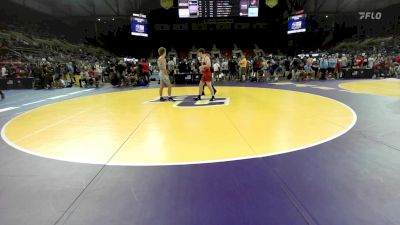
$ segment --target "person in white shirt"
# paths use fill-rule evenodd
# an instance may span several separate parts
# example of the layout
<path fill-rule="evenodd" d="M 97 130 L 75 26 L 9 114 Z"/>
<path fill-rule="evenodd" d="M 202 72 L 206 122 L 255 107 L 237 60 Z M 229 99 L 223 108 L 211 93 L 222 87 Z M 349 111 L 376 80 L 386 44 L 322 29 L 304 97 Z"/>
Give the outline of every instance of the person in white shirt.
<path fill-rule="evenodd" d="M 99 63 L 95 63 L 95 72 L 96 74 L 99 78 L 99 84 L 101 84 L 103 79 L 102 75 L 103 73 L 104 68 Z"/>
<path fill-rule="evenodd" d="M 348 66 L 348 60 L 345 54 L 343 54 L 343 56 L 341 58 L 341 67 L 343 68 L 347 68 Z"/>
<path fill-rule="evenodd" d="M 220 74 L 220 67 L 221 67 L 218 61 L 216 61 L 213 65 L 213 75 L 214 79 L 219 80 L 221 78 L 223 78 L 219 76 Z"/>
<path fill-rule="evenodd" d="M 223 59 L 225 60 L 223 61 L 221 66 L 222 68 L 222 72 L 224 75 L 224 77 L 228 76 L 229 70 L 229 66 L 228 61 L 227 59 Z"/>
<path fill-rule="evenodd" d="M 172 72 L 172 74 L 175 69 L 175 63 L 173 59 L 172 58 L 168 61 L 167 66 L 167 67 L 170 73 Z"/>
<path fill-rule="evenodd" d="M 194 74 L 197 73 L 196 65 L 196 61 L 194 60 L 193 59 L 190 65 L 190 73 Z"/>
<path fill-rule="evenodd" d="M 2 78 L 8 75 L 7 72 L 7 70 L 5 66 L 2 66 L 1 69 L 1 76 Z"/>
<path fill-rule="evenodd" d="M 368 68 L 371 69 L 374 67 L 375 59 L 375 58 L 372 54 L 368 59 Z"/>

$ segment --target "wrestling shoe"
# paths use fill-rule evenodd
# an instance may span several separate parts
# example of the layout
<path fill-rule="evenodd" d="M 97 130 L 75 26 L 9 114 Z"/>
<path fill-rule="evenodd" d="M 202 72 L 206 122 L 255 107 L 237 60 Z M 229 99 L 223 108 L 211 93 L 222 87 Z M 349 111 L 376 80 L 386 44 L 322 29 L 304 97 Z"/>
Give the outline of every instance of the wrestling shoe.
<path fill-rule="evenodd" d="M 201 100 L 201 96 L 200 95 L 195 98 L 193 99 L 196 101 L 200 101 Z"/>

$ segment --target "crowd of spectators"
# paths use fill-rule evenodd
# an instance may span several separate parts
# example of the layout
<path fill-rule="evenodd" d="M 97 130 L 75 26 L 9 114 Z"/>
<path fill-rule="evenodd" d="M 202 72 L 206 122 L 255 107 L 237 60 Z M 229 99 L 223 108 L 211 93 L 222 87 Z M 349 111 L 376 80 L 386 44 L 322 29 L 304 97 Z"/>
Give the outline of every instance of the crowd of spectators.
<path fill-rule="evenodd" d="M 96 49 L 87 48 L 76 46 L 56 40 L 48 43 L 43 40 L 37 40 L 13 33 L 0 33 L 0 78 L 17 78 L 32 77 L 36 88 L 43 89 L 71 87 L 76 84 L 82 87 L 99 87 L 105 82 L 109 82 L 114 86 L 145 86 L 155 79 L 158 69 L 156 59 L 143 59 L 139 60 L 119 58 Z M 344 77 L 345 71 L 361 69 L 370 70 L 374 78 L 385 77 L 400 77 L 400 48 L 396 46 L 387 47 L 377 46 L 366 49 L 348 50 L 335 50 L 294 56 L 270 55 L 259 56 L 249 55 L 230 57 L 212 57 L 212 69 L 214 81 L 277 81 L 283 79 L 298 81 L 311 80 L 340 79 Z M 173 82 L 175 74 L 199 74 L 200 61 L 196 58 L 176 58 L 170 57 L 167 63 L 167 67 Z"/>
<path fill-rule="evenodd" d="M 373 78 L 386 77 L 400 77 L 400 53 L 399 49 L 390 51 L 384 48 L 366 51 L 362 50 L 357 51 L 337 52 L 330 52 L 303 54 L 296 56 L 264 56 L 248 57 L 244 56 L 240 57 L 232 57 L 212 58 L 212 66 L 213 76 L 215 80 L 256 81 L 277 81 L 280 79 L 285 79 L 297 81 L 306 80 L 315 80 L 340 79 L 344 77 L 344 71 L 362 69 L 371 71 Z M 171 58 L 168 63 L 168 68 L 171 73 L 199 73 L 199 69 L 200 64 L 198 59 L 175 59 Z"/>
<path fill-rule="evenodd" d="M 352 69 L 365 69 L 372 70 L 375 77 L 400 77 L 400 54 L 365 53 L 361 52 L 357 54 L 351 53 L 337 53 L 331 54 L 327 53 L 317 54 L 301 55 L 294 57 L 275 56 L 257 57 L 212 58 L 212 69 L 214 80 L 219 81 L 277 81 L 283 79 L 298 81 L 309 80 L 342 79 L 345 70 Z M 52 56 L 40 57 L 26 56 L 31 60 L 24 62 L 19 61 L 9 62 L 0 60 L 0 78 L 12 78 L 33 77 L 35 81 L 35 87 L 40 89 L 72 87 L 75 83 L 81 87 L 99 87 L 105 82 L 109 82 L 114 86 L 145 86 L 149 84 L 151 75 L 157 72 L 158 68 L 154 63 L 150 63 L 145 59 L 138 61 L 127 61 L 114 57 L 96 57 L 88 54 L 72 55 L 58 53 Z M 198 74 L 200 65 L 198 59 L 182 59 L 170 58 L 168 62 L 168 69 L 172 78 L 177 74 Z"/>
<path fill-rule="evenodd" d="M 151 71 L 149 64 L 145 59 L 140 62 L 125 62 L 116 58 L 81 57 L 79 60 L 72 60 L 68 62 L 62 62 L 46 58 L 42 58 L 37 62 L 30 62 L 26 63 L 18 62 L 0 64 L 1 72 L 0 77 L 9 79 L 16 78 L 23 78 L 30 77 L 34 78 L 34 86 L 38 89 L 46 89 L 71 87 L 75 84 L 81 87 L 99 87 L 105 82 L 109 82 L 114 86 L 144 86 L 149 83 Z"/>
<path fill-rule="evenodd" d="M 12 79 L 19 78 L 34 78 L 34 86 L 38 89 L 43 89 L 71 87 L 75 84 L 81 87 L 98 87 L 105 81 L 112 82 L 114 86 L 129 85 L 145 85 L 149 83 L 149 78 L 150 66 L 145 60 L 141 62 L 135 61 L 127 62 L 101 49 L 88 46 L 77 45 L 55 39 L 49 40 L 30 37 L 21 33 L 6 31 L 0 31 L 0 78 Z"/>

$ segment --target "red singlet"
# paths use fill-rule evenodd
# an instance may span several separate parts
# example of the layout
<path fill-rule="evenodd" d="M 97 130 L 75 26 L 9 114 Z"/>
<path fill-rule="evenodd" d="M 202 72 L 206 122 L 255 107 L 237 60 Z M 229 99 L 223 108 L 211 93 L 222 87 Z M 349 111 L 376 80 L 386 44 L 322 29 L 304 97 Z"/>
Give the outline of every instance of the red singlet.
<path fill-rule="evenodd" d="M 205 68 L 203 72 L 203 74 L 201 78 L 201 81 L 204 82 L 211 82 L 212 80 L 212 76 L 210 68 Z"/>

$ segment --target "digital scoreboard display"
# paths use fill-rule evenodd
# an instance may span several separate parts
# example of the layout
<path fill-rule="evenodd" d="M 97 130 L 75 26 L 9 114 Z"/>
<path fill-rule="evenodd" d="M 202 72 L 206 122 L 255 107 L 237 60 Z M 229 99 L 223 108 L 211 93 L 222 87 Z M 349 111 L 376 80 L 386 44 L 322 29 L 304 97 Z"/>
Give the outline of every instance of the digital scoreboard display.
<path fill-rule="evenodd" d="M 297 15 L 289 17 L 288 24 L 288 34 L 298 33 L 305 32 L 306 32 L 306 14 L 300 14 L 302 15 Z"/>
<path fill-rule="evenodd" d="M 259 0 L 179 0 L 178 7 L 179 5 L 179 18 L 202 18 L 225 17 L 258 17 L 259 7 Z"/>
<path fill-rule="evenodd" d="M 131 35 L 136 36 L 148 37 L 148 22 L 146 16 L 141 14 L 133 14 L 131 17 Z"/>

